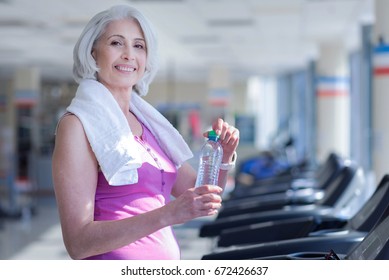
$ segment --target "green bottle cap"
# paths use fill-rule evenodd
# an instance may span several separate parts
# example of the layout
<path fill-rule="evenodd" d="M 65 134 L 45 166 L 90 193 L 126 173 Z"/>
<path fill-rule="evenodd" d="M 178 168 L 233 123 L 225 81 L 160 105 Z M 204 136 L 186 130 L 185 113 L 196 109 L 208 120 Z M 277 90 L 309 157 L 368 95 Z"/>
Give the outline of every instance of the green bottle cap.
<path fill-rule="evenodd" d="M 208 139 L 215 141 L 217 141 L 219 139 L 219 135 L 213 130 L 209 131 L 208 132 Z"/>

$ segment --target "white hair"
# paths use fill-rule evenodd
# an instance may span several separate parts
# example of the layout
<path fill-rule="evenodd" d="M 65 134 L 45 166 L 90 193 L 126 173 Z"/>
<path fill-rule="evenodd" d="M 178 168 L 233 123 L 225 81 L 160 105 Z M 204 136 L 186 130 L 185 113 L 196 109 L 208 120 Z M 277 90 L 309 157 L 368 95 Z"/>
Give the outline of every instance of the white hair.
<path fill-rule="evenodd" d="M 158 69 L 157 40 L 156 34 L 152 25 L 146 17 L 139 11 L 132 7 L 124 5 L 118 5 L 97 14 L 88 22 L 80 36 L 74 48 L 73 53 L 74 64 L 73 65 L 73 74 L 74 78 L 78 83 L 83 79 L 94 79 L 96 80 L 99 69 L 92 55 L 93 46 L 100 37 L 108 24 L 113 21 L 124 19 L 135 19 L 139 24 L 145 38 L 147 52 L 146 67 L 145 72 L 141 80 L 134 86 L 134 90 L 141 96 L 147 95 L 149 85 L 155 76 Z"/>

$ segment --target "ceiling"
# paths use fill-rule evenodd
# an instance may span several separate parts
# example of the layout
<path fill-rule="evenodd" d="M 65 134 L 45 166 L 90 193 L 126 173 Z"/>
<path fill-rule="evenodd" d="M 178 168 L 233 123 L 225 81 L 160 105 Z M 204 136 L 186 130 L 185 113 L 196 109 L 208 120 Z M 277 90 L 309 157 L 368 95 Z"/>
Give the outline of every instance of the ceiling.
<path fill-rule="evenodd" d="M 228 70 L 232 79 L 245 79 L 251 75 L 273 73 L 303 67 L 309 61 L 318 56 L 320 43 L 342 43 L 348 48 L 358 47 L 361 22 L 374 22 L 374 0 L 142 0 L 115 1 L 111 0 L 0 0 L 0 75 L 9 75 L 18 67 L 39 67 L 44 78 L 71 79 L 72 55 L 73 46 L 86 23 L 94 14 L 115 4 L 129 4 L 140 9 L 153 22 L 159 35 L 160 69 L 157 79 L 195 80 L 206 79 L 212 66 L 221 66 Z"/>

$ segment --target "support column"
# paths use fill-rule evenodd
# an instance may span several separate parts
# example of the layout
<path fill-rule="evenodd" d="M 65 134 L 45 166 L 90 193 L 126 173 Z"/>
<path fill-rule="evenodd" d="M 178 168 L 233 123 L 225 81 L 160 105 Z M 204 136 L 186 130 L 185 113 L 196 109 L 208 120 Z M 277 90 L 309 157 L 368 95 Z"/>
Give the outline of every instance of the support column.
<path fill-rule="evenodd" d="M 227 111 L 231 103 L 231 99 L 232 95 L 231 92 L 230 73 L 228 68 L 222 65 L 213 65 L 210 69 L 208 81 L 208 91 L 207 100 L 207 112 L 209 115 L 209 119 L 204 121 L 207 123 L 211 123 L 215 118 L 220 117 L 224 118 L 227 121 L 231 122 L 233 121 L 230 117 Z"/>
<path fill-rule="evenodd" d="M 221 65 L 215 65 L 210 69 L 209 78 L 209 89 L 207 101 L 210 106 L 223 107 L 227 107 L 230 103 L 231 96 L 230 87 L 231 87 L 230 80 L 229 70 L 225 67 Z"/>
<path fill-rule="evenodd" d="M 1 188 L 5 186 L 6 190 L 6 195 L 0 196 L 0 211 L 7 212 L 9 209 L 14 210 L 12 208 L 15 203 L 14 187 L 15 177 L 15 157 L 16 151 L 15 138 L 16 140 L 15 131 L 15 107 L 13 104 L 13 95 L 10 81 L 0 81 L 0 100 L 1 98 L 0 105 L 0 180 Z"/>
<path fill-rule="evenodd" d="M 344 157 L 349 157 L 350 136 L 349 91 L 349 74 L 347 60 L 347 53 L 345 49 L 342 45 L 332 44 L 321 46 L 319 60 L 317 64 L 317 110 L 318 108 L 317 123 L 318 127 L 317 152 L 318 160 L 322 161 L 327 157 L 330 152 L 335 152 Z"/>
<path fill-rule="evenodd" d="M 16 121 L 14 125 L 14 129 L 16 138 L 17 166 L 17 177 L 22 178 L 28 178 L 28 163 L 31 152 L 36 150 L 39 145 L 40 141 L 39 125 L 37 121 L 36 112 L 39 103 L 40 83 L 40 71 L 36 68 L 20 68 L 15 72 L 14 81 L 14 90 L 13 105 L 15 108 L 15 116 Z"/>
<path fill-rule="evenodd" d="M 373 73 L 373 99 L 372 103 L 373 141 L 373 147 L 372 156 L 373 170 L 378 180 L 389 171 L 389 124 L 388 117 L 389 91 L 389 20 L 388 16 L 389 12 L 389 2 L 386 0 L 375 0 L 375 23 L 373 27 Z"/>

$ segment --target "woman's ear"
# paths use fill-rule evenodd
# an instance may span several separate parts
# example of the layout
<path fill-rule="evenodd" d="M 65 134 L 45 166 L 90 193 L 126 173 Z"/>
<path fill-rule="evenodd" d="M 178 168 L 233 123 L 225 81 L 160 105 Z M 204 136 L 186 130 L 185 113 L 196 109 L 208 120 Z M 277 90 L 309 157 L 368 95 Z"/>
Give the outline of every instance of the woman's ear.
<path fill-rule="evenodd" d="M 96 61 L 96 54 L 95 49 L 92 49 L 91 54 L 95 61 Z"/>

